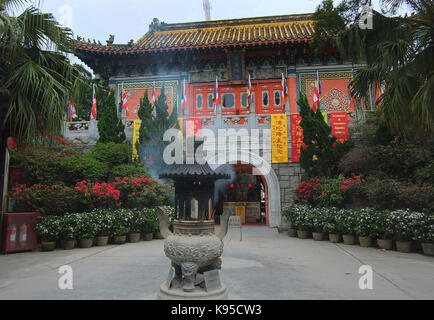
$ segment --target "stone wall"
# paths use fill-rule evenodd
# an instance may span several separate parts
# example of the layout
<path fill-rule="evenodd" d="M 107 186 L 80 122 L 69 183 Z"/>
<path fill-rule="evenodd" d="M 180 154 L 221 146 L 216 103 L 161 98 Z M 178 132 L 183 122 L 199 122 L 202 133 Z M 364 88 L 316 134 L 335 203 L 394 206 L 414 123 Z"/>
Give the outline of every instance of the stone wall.
<path fill-rule="evenodd" d="M 293 163 L 289 162 L 291 163 L 273 164 L 272 163 L 272 167 L 278 177 L 279 182 L 280 186 L 280 200 L 282 209 L 287 206 L 292 205 L 294 197 L 293 191 L 299 186 L 301 182 L 301 178 L 305 170 L 300 167 L 299 163 Z M 288 224 L 283 218 L 280 225 L 281 229 L 286 229 L 288 226 Z"/>

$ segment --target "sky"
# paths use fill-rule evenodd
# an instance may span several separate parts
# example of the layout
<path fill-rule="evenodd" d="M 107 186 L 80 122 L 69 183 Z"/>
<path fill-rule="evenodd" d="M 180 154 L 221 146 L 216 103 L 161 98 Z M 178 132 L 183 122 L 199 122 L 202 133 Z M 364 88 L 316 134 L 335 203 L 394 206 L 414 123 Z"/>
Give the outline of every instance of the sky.
<path fill-rule="evenodd" d="M 80 36 L 89 39 L 99 41 L 104 45 L 110 34 L 115 35 L 115 44 L 125 44 L 132 39 L 136 41 L 148 32 L 151 21 L 156 17 L 162 22 L 173 23 L 203 21 L 205 17 L 203 6 L 203 0 L 35 0 L 36 4 L 44 12 L 51 12 L 58 21 L 72 29 L 75 37 Z M 212 8 L 211 13 L 211 20 L 255 17 L 287 14 L 310 13 L 315 11 L 321 0 L 210 0 Z M 378 0 L 373 0 L 374 9 L 379 9 Z M 72 58 L 72 62 L 79 62 L 78 59 Z"/>
<path fill-rule="evenodd" d="M 115 43 L 125 44 L 132 39 L 137 40 L 149 30 L 149 25 L 154 17 L 167 23 L 191 22 L 204 20 L 203 0 L 39 0 L 42 12 L 51 12 L 58 20 L 71 27 L 75 35 L 98 40 L 104 45 L 110 34 L 115 35 Z M 322 0 L 210 0 L 212 8 L 211 13 L 211 20 L 253 17 L 275 15 L 305 13 L 314 12 Z M 377 7 L 378 0 L 374 2 L 374 7 Z"/>

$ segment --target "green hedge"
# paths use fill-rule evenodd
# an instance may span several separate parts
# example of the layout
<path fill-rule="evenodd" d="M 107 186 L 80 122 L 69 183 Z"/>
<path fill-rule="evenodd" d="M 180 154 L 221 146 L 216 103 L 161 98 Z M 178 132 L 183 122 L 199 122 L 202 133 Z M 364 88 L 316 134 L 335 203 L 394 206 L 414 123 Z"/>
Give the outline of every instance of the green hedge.
<path fill-rule="evenodd" d="M 128 209 L 120 209 L 114 210 L 102 209 L 98 209 L 85 213 L 75 213 L 67 214 L 61 217 L 47 216 L 40 217 L 37 227 L 38 234 L 41 240 L 50 241 L 55 241 L 65 239 L 75 239 L 94 238 L 98 236 L 123 236 L 130 232 L 145 233 L 153 233 L 159 229 L 158 222 L 158 218 L 154 208 L 145 208 L 140 210 Z M 167 207 L 167 211 L 173 211 L 172 207 Z"/>
<path fill-rule="evenodd" d="M 379 210 L 372 208 L 350 209 L 346 209 L 319 207 L 314 207 L 307 205 L 295 205 L 284 208 L 281 213 L 290 222 L 292 227 L 304 230 L 337 234 L 343 234 L 363 236 L 369 236 L 374 238 L 404 240 L 413 240 L 425 242 L 434 242 L 434 214 L 428 211 L 420 212 L 407 210 Z"/>

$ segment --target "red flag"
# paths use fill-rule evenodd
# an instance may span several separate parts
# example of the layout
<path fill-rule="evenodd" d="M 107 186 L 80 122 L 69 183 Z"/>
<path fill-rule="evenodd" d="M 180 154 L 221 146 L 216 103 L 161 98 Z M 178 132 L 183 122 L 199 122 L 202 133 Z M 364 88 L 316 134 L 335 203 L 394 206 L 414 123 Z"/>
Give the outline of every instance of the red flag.
<path fill-rule="evenodd" d="M 93 94 L 92 105 L 92 109 L 90 117 L 90 120 L 96 120 L 97 116 L 97 105 L 96 100 L 95 85 L 93 85 Z"/>

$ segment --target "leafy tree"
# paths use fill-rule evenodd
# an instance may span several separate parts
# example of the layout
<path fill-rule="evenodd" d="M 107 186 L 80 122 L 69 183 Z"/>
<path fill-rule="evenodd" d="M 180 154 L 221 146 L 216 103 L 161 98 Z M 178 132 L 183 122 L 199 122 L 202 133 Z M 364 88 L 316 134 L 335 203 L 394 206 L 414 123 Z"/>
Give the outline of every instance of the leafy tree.
<path fill-rule="evenodd" d="M 73 43 L 71 30 L 60 25 L 50 13 L 43 13 L 38 9 L 30 5 L 28 8 L 23 8 L 25 4 L 30 4 L 34 1 L 26 0 L 0 0 L 0 88 L 9 91 L 9 107 L 5 117 L 10 129 L 10 133 L 18 142 L 33 143 L 38 135 L 56 134 L 60 131 L 62 122 L 66 116 L 68 100 L 74 100 L 79 91 L 82 81 L 79 70 L 71 64 L 64 53 L 72 53 Z M 21 14 L 13 16 L 14 9 L 23 9 Z"/>
<path fill-rule="evenodd" d="M 146 119 L 145 123 L 145 127 L 141 133 L 144 132 L 143 136 L 143 140 L 141 144 L 138 148 L 142 163 L 146 165 L 151 175 L 156 176 L 159 171 L 162 170 L 165 165 L 162 157 L 164 149 L 167 144 L 163 139 L 163 136 L 166 131 L 171 128 L 176 128 L 177 124 L 177 116 L 175 108 L 170 116 L 168 110 L 167 97 L 165 93 L 164 85 L 155 105 L 156 111 L 156 116 L 154 120 L 152 116 L 152 105 L 148 104 L 147 93 L 141 103 L 142 115 Z M 142 127 L 144 124 L 142 121 Z"/>
<path fill-rule="evenodd" d="M 373 30 L 361 29 L 358 22 L 360 14 L 356 11 L 361 5 L 371 2 L 364 0 L 343 0 L 339 6 L 334 7 L 332 1 L 324 0 L 322 6 L 318 7 L 316 14 L 318 27 L 315 31 L 314 39 L 333 39 L 340 49 L 341 54 L 355 63 L 366 64 L 355 73 L 352 89 L 352 95 L 369 101 L 372 93 L 373 84 L 382 88 L 382 93 L 376 103 L 380 115 L 384 120 L 389 130 L 395 135 L 407 140 L 418 140 L 434 134 L 434 114 L 431 109 L 434 104 L 434 77 L 434 60 L 433 31 L 434 2 L 429 0 L 382 0 L 382 13 L 374 11 L 373 16 Z M 404 17 L 396 16 L 396 9 L 405 4 L 416 14 Z M 348 26 L 339 30 L 335 27 L 344 25 Z"/>
<path fill-rule="evenodd" d="M 100 100 L 100 105 L 102 105 L 102 109 L 101 114 L 99 118 L 98 124 L 99 138 L 98 142 L 105 143 L 112 142 L 117 143 L 121 143 L 125 141 L 126 137 L 124 132 L 125 128 L 123 124 L 122 125 L 122 120 L 118 118 L 117 112 L 117 108 L 115 100 L 115 94 L 114 90 L 110 90 L 108 94 Z"/>
<path fill-rule="evenodd" d="M 153 119 L 153 108 L 154 108 L 149 100 L 148 95 L 147 89 L 144 94 L 144 97 L 140 99 L 140 106 L 138 112 L 138 118 L 142 121 L 140 129 L 140 133 L 139 142 L 141 145 L 144 141 L 148 141 L 151 137 L 153 132 L 157 130 Z"/>
<path fill-rule="evenodd" d="M 298 101 L 300 108 L 300 114 L 302 119 L 300 125 L 303 130 L 303 140 L 304 146 L 301 147 L 300 166 L 305 169 L 308 176 L 333 176 L 337 174 L 338 170 L 338 163 L 340 158 L 351 148 L 352 144 L 349 140 L 343 143 L 338 142 L 336 137 L 332 136 L 332 129 L 325 121 L 319 108 L 315 113 L 310 106 L 307 97 L 304 93 L 300 93 L 300 97 Z"/>

